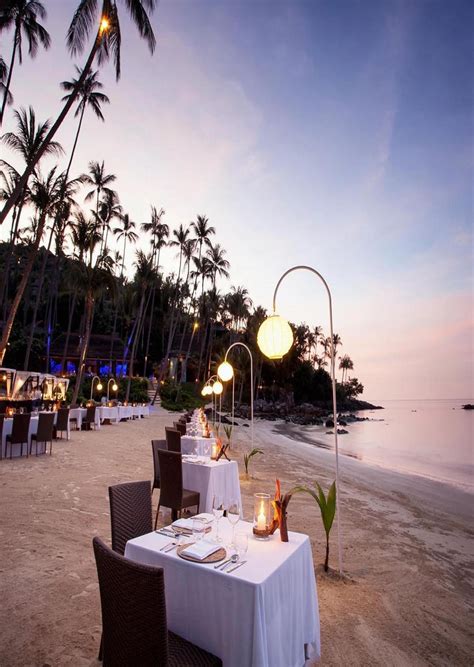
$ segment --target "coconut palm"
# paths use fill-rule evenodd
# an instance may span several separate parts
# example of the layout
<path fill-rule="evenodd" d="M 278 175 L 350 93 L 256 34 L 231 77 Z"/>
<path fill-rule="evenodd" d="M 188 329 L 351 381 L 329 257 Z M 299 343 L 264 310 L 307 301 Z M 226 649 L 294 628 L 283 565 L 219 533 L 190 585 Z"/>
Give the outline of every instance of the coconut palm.
<path fill-rule="evenodd" d="M 120 219 L 122 226 L 118 227 L 113 230 L 114 235 L 116 235 L 118 240 L 123 239 L 123 247 L 122 264 L 121 277 L 123 280 L 124 273 L 126 250 L 126 246 L 127 242 L 135 244 L 138 239 L 138 234 L 134 230 L 136 227 L 136 223 L 130 219 L 129 214 L 121 214 Z"/>
<path fill-rule="evenodd" d="M 5 62 L 0 55 L 0 95 L 2 99 L 6 98 L 6 105 L 12 105 L 14 100 L 12 95 L 10 91 L 6 88 L 6 82 L 8 75 L 8 68 Z"/>
<path fill-rule="evenodd" d="M 184 255 L 185 249 L 190 239 L 190 229 L 184 227 L 181 223 L 177 230 L 173 230 L 172 239 L 169 243 L 169 247 L 179 247 L 179 254 L 178 252 L 179 259 L 179 264 L 177 282 L 177 288 L 179 285 L 181 276 L 182 260 Z"/>
<path fill-rule="evenodd" d="M 243 323 L 248 317 L 250 309 L 252 305 L 252 301 L 246 288 L 240 286 L 236 287 L 232 286 L 230 292 L 225 299 L 226 304 L 231 320 L 233 326 L 237 331 L 242 329 Z"/>
<path fill-rule="evenodd" d="M 104 0 L 99 4 L 97 0 L 80 0 L 67 34 L 67 45 L 73 56 L 83 52 L 91 32 L 96 32 L 93 45 L 74 91 L 72 91 L 62 110 L 35 154 L 34 159 L 26 168 L 0 214 L 0 225 L 4 220 L 20 196 L 26 181 L 66 117 L 80 91 L 83 81 L 89 73 L 97 56 L 99 66 L 113 56 L 117 80 L 120 75 L 120 53 L 121 43 L 120 14 L 117 0 Z M 156 0 L 121 0 L 131 19 L 138 29 L 140 35 L 146 42 L 151 53 L 154 52 L 156 41 L 147 12 L 153 12 L 156 6 Z"/>
<path fill-rule="evenodd" d="M 23 38 L 27 41 L 29 54 L 33 59 L 37 54 L 40 43 L 47 50 L 51 42 L 49 34 L 37 19 L 46 19 L 46 11 L 42 3 L 37 0 L 3 0 L 0 10 L 0 31 L 14 28 L 13 47 L 5 85 L 3 99 L 0 111 L 0 125 L 2 124 L 5 108 L 8 102 L 12 76 L 17 54 L 21 66 L 23 54 L 22 50 Z"/>
<path fill-rule="evenodd" d="M 53 168 L 44 179 L 40 176 L 36 177 L 31 187 L 31 201 L 37 211 L 37 223 L 35 237 L 29 252 L 27 261 L 22 273 L 22 277 L 13 300 L 5 325 L 2 332 L 2 337 L 0 341 L 0 364 L 2 363 L 19 306 L 29 279 L 37 253 L 43 234 L 47 217 L 54 213 L 54 208 L 57 203 L 61 187 L 63 175 L 56 176 L 56 168 Z"/>
<path fill-rule="evenodd" d="M 228 270 L 230 267 L 230 263 L 225 259 L 226 251 L 218 243 L 214 246 L 209 247 L 206 254 L 212 265 L 212 273 L 213 287 L 215 291 L 217 276 L 228 278 L 229 274 Z"/>
<path fill-rule="evenodd" d="M 61 99 L 66 102 L 74 93 L 78 85 L 80 90 L 75 99 L 79 102 L 74 116 L 79 118 L 79 120 L 75 138 L 66 170 L 66 178 L 69 173 L 80 133 L 85 112 L 88 107 L 92 110 L 97 118 L 104 121 L 104 117 L 101 109 L 101 105 L 110 103 L 109 98 L 99 90 L 103 89 L 103 85 L 98 79 L 98 71 L 88 73 L 79 85 L 79 80 L 81 79 L 82 71 L 79 67 L 75 66 L 76 71 L 79 76 L 68 81 L 64 81 L 60 84 L 62 89 L 68 93 Z"/>
<path fill-rule="evenodd" d="M 342 357 L 339 357 L 339 367 L 342 371 L 342 375 L 341 382 L 343 385 L 347 377 L 347 370 L 353 370 L 354 366 L 352 359 L 347 354 Z"/>
<path fill-rule="evenodd" d="M 207 217 L 203 216 L 197 215 L 195 222 L 191 222 L 191 227 L 195 234 L 199 249 L 198 257 L 200 261 L 202 257 L 202 248 L 203 244 L 210 248 L 212 247 L 210 237 L 216 233 L 215 227 L 209 226 L 209 221 Z"/>

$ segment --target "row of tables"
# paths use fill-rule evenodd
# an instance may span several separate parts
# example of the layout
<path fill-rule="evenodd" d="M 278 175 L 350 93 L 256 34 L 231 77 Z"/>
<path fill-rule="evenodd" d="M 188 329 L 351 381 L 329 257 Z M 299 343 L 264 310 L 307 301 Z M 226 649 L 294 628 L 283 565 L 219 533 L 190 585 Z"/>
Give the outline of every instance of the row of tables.
<path fill-rule="evenodd" d="M 118 406 L 114 407 L 102 406 L 97 406 L 95 416 L 95 427 L 99 429 L 106 419 L 113 423 L 117 423 L 124 419 L 140 418 L 149 416 L 149 406 Z M 77 428 L 80 429 L 87 412 L 87 408 L 73 408 L 69 410 L 69 415 L 67 433 L 67 439 L 70 439 L 70 425 L 71 419 L 75 419 L 77 424 Z M 13 418 L 4 418 L 1 438 L 2 456 L 5 456 L 6 450 L 6 436 L 11 434 L 13 425 Z M 37 434 L 39 418 L 40 413 L 31 415 L 29 427 L 28 447 L 30 443 L 32 434 Z M 12 457 L 18 457 L 21 453 L 21 445 L 13 445 Z M 57 416 L 57 412 L 55 412 L 55 422 L 56 424 Z M 7 452 L 10 454 L 10 447 Z"/>
<path fill-rule="evenodd" d="M 244 558 L 246 562 L 234 572 L 228 573 L 215 568 L 212 564 L 190 562 L 179 557 L 175 550 L 161 551 L 170 540 L 169 536 L 153 532 L 131 540 L 126 544 L 125 556 L 135 561 L 164 568 L 168 626 L 170 630 L 222 659 L 224 667 L 302 667 L 308 658 L 317 659 L 320 654 L 320 627 L 317 592 L 310 540 L 307 535 L 289 531 L 289 542 L 282 544 L 278 531 L 266 541 L 255 540 L 252 522 L 244 521 L 242 516 L 235 530 L 248 535 L 248 550 Z M 201 492 L 200 512 L 212 512 L 213 497 L 217 495 L 227 502 L 241 498 L 237 461 L 212 461 L 209 457 L 214 439 L 187 435 L 181 437 L 183 480 L 184 488 Z M 219 520 L 219 532 L 228 553 L 232 553 L 231 539 L 232 528 L 226 517 Z M 199 412 L 193 414 L 193 425 L 199 424 Z"/>

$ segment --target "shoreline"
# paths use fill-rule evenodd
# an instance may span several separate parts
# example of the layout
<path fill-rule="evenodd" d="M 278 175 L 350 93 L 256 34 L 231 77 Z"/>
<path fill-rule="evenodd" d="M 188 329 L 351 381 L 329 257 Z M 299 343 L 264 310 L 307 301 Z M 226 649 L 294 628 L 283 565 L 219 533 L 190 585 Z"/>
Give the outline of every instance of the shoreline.
<path fill-rule="evenodd" d="M 358 465 L 366 466 L 379 470 L 415 478 L 413 482 L 417 479 L 423 480 L 427 480 L 444 485 L 452 489 L 456 489 L 470 495 L 474 495 L 474 485 L 464 484 L 458 481 L 412 471 L 410 469 L 401 467 L 391 467 L 380 462 L 360 457 L 354 454 L 343 451 L 343 444 L 339 446 L 339 454 L 345 461 L 349 460 L 356 461 Z M 313 434 L 309 436 L 302 430 L 307 427 L 281 420 L 279 421 L 270 421 L 274 432 L 286 438 L 292 442 L 312 447 L 320 451 L 330 452 L 334 457 L 334 447 L 326 442 L 317 439 Z M 310 426 L 310 428 L 318 428 L 315 426 Z"/>

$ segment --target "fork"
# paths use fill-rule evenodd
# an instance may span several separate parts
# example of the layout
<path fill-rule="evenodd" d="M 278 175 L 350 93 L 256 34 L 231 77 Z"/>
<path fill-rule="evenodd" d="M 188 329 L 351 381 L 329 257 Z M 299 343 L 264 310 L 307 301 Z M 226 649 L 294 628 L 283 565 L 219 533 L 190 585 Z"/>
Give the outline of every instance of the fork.
<path fill-rule="evenodd" d="M 173 541 L 166 544 L 162 547 L 161 546 L 160 551 L 167 551 L 169 547 L 173 548 L 177 543 Z"/>

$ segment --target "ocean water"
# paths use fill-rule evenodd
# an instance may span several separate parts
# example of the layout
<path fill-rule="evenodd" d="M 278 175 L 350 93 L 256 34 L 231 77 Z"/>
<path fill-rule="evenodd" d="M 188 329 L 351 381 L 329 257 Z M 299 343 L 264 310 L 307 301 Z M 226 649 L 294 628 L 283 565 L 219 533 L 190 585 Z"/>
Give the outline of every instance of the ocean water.
<path fill-rule="evenodd" d="M 345 428 L 350 433 L 339 436 L 339 449 L 342 454 L 398 471 L 413 473 L 459 486 L 467 490 L 474 491 L 474 411 L 461 409 L 462 404 L 474 403 L 474 399 L 444 400 L 395 400 L 379 401 L 385 409 L 359 412 L 358 416 L 370 417 L 370 421 L 351 423 Z M 327 434 L 319 427 L 311 427 L 306 433 L 332 446 L 334 437 Z"/>

